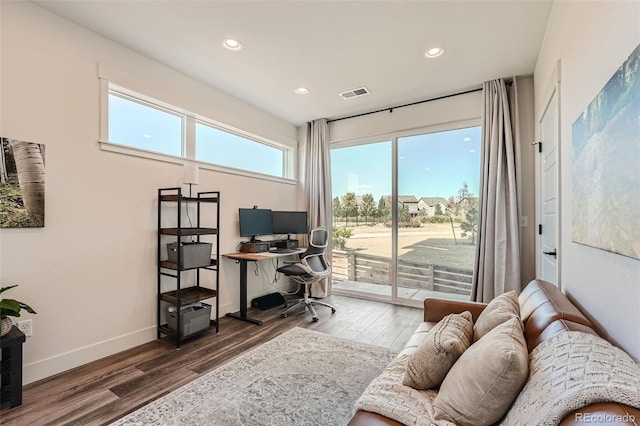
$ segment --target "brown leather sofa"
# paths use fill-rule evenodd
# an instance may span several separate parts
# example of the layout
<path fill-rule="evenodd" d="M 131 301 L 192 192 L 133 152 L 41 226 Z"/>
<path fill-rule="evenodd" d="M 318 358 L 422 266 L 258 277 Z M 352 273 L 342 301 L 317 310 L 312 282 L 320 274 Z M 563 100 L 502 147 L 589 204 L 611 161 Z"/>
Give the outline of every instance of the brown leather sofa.
<path fill-rule="evenodd" d="M 528 284 L 519 296 L 520 311 L 524 326 L 524 332 L 529 352 L 543 341 L 560 333 L 571 331 L 579 331 L 598 335 L 592 324 L 580 310 L 554 285 L 542 280 L 534 280 Z M 640 410 L 619 403 L 598 403 L 585 406 L 567 415 L 559 426 L 575 426 L 585 424 L 584 416 L 589 416 L 589 425 L 640 425 Z M 487 304 L 480 303 L 428 298 L 424 300 L 424 320 L 409 340 L 402 352 L 410 355 L 420 343 L 424 335 L 447 314 L 471 311 L 474 322 Z M 387 425 L 400 426 L 398 422 L 378 414 L 366 411 L 357 411 L 348 426 L 383 426 Z M 630 419 L 625 423 L 610 423 L 606 419 Z M 604 418 L 603 422 L 592 421 Z"/>

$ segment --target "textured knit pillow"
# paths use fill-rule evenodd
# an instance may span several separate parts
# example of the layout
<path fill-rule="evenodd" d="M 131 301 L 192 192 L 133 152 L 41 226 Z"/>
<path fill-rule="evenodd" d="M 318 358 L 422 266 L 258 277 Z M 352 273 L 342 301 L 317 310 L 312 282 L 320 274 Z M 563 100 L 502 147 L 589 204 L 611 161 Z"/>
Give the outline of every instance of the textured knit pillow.
<path fill-rule="evenodd" d="M 498 325 L 514 317 L 520 318 L 520 309 L 517 295 L 515 291 L 512 291 L 502 294 L 492 299 L 476 320 L 474 327 L 474 333 L 473 342 L 477 341 Z"/>
<path fill-rule="evenodd" d="M 527 380 L 528 374 L 528 354 L 521 319 L 513 318 L 496 327 L 477 342 L 471 345 L 460 357 L 446 376 L 433 403 L 436 420 L 446 420 L 462 426 L 474 426 L 491 425 L 500 419 L 509 409 Z"/>
<path fill-rule="evenodd" d="M 419 390 L 428 389 L 440 385 L 450 369 L 463 352 L 471 345 L 473 334 L 473 324 L 471 312 L 466 311 L 460 314 L 449 314 L 439 322 L 428 332 L 423 341 L 408 360 L 403 380 L 403 384 Z"/>

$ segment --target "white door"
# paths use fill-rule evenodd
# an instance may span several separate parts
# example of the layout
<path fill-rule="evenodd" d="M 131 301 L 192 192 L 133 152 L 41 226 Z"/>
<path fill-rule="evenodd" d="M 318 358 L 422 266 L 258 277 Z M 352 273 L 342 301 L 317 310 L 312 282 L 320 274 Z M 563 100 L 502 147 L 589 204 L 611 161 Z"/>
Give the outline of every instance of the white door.
<path fill-rule="evenodd" d="M 538 239 L 536 261 L 538 277 L 558 285 L 559 255 L 558 239 L 559 231 L 559 172 L 558 168 L 559 156 L 559 117 L 558 86 L 556 83 L 548 100 L 546 108 L 539 121 L 540 140 L 538 144 L 538 172 L 539 176 L 538 195 Z"/>

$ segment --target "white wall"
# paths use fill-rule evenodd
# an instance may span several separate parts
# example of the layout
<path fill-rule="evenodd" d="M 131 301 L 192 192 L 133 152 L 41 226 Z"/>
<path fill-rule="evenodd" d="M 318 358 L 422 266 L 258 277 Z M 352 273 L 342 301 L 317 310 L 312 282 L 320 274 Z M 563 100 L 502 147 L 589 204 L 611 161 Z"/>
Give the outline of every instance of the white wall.
<path fill-rule="evenodd" d="M 535 159 L 537 148 L 532 144 L 535 135 L 534 104 L 534 82 L 532 76 L 518 78 L 517 82 L 518 98 L 518 112 L 520 131 L 520 150 L 521 156 L 520 167 L 520 181 L 519 190 L 521 195 L 520 200 L 520 218 L 526 217 L 527 227 L 521 226 L 520 242 L 521 268 L 521 282 L 523 287 L 536 277 L 535 266 L 535 240 L 536 236 L 535 215 Z"/>
<path fill-rule="evenodd" d="M 179 186 L 184 175 L 181 164 L 162 162 L 103 151 L 99 146 L 99 97 L 98 62 L 147 82 L 154 95 L 199 106 L 208 111 L 196 111 L 245 130 L 296 147 L 298 136 L 295 127 L 251 106 L 72 24 L 30 3 L 24 2 L 1 2 L 1 75 L 0 136 L 46 144 L 46 227 L 38 229 L 3 229 L 0 233 L 0 285 L 19 284 L 11 295 L 32 305 L 39 314 L 33 315 L 34 335 L 24 344 L 25 384 L 156 338 L 156 254 L 157 188 Z M 237 208 L 256 205 L 267 208 L 296 209 L 296 182 L 276 182 L 201 169 L 198 190 L 221 190 L 221 252 L 234 252 L 239 241 Z M 239 309 L 238 265 L 226 258 L 221 264 L 220 295 L 221 314 Z M 273 291 L 266 283 L 271 278 L 262 273 L 257 278 L 250 273 L 249 298 Z"/>
<path fill-rule="evenodd" d="M 419 104 L 407 107 L 394 109 L 393 112 L 384 112 L 331 122 L 330 127 L 330 138 L 332 143 L 349 140 L 370 138 L 395 132 L 408 131 L 433 126 L 446 125 L 452 123 L 480 120 L 482 104 L 482 91 L 472 93 Z"/>
<path fill-rule="evenodd" d="M 560 281 L 561 287 L 565 293 L 589 314 L 590 318 L 636 359 L 640 359 L 640 317 L 637 312 L 640 299 L 640 261 L 571 242 L 572 191 L 572 124 L 640 42 L 640 1 L 554 2 L 545 36 L 535 70 L 536 117 L 540 117 L 548 88 L 557 60 L 561 61 L 560 111 L 561 119 L 561 151 L 560 180 L 561 238 L 559 252 L 562 259 Z"/>

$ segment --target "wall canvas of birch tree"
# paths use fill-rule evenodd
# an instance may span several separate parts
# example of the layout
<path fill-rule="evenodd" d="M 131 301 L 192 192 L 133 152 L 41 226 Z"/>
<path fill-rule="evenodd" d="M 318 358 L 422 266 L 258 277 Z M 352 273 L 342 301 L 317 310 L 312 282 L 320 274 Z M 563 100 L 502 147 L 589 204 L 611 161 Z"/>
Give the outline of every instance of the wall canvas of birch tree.
<path fill-rule="evenodd" d="M 43 144 L 28 142 L 0 137 L 0 228 L 11 228 L 44 227 L 45 173 L 45 150 Z"/>

